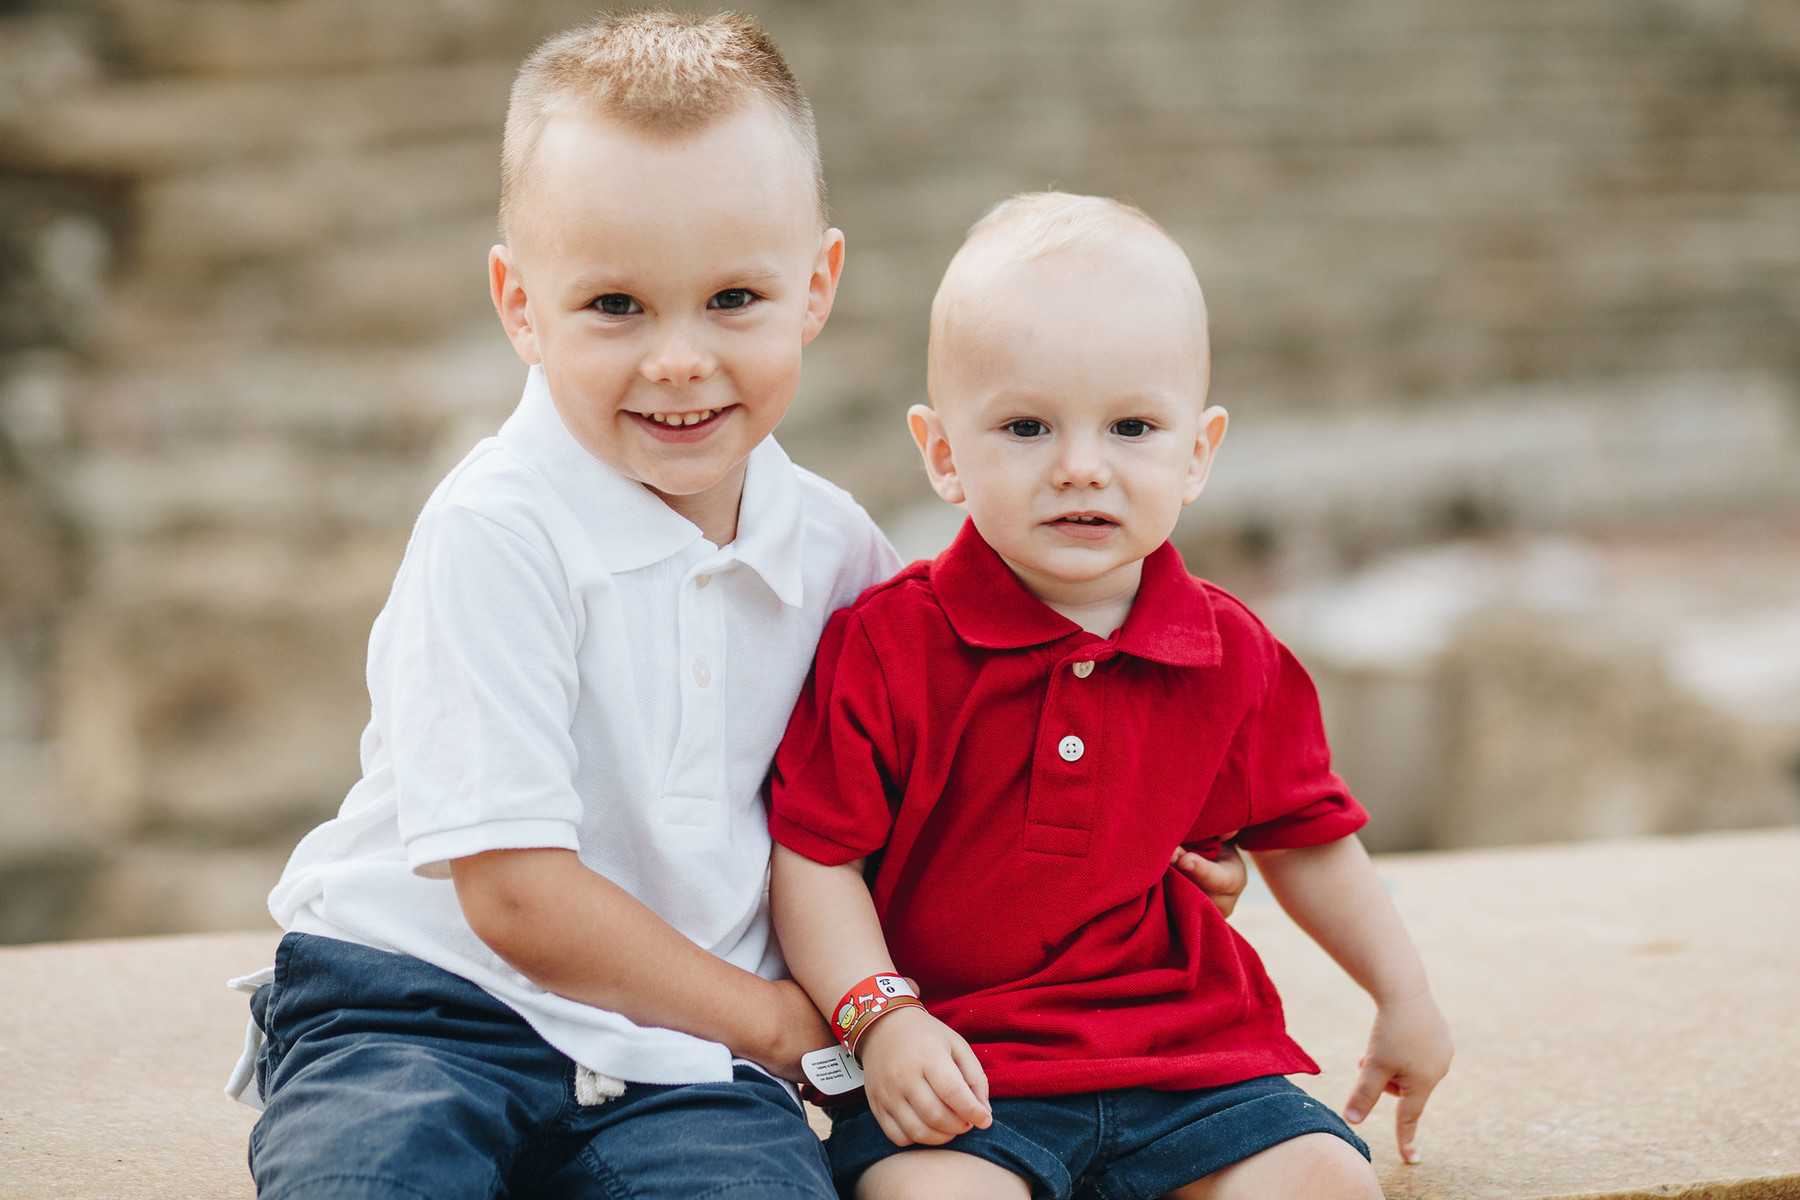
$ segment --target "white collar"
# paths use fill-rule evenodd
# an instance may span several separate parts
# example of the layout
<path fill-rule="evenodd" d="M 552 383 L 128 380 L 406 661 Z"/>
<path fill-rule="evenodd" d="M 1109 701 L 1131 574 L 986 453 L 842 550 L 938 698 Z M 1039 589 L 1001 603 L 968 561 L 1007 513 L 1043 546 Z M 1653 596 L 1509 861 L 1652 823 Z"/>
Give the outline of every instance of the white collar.
<path fill-rule="evenodd" d="M 674 511 L 644 485 L 624 477 L 592 455 L 570 434 L 557 411 L 541 367 L 532 365 L 520 403 L 498 432 L 501 443 L 536 469 L 588 528 L 597 529 L 604 521 L 604 535 L 595 541 L 607 569 L 615 573 L 638 569 L 675 556 L 705 538 L 698 527 Z M 771 435 L 753 449 L 747 460 L 736 540 L 722 552 L 754 570 L 785 605 L 797 606 L 802 602 L 804 525 L 799 482 L 790 460 Z"/>

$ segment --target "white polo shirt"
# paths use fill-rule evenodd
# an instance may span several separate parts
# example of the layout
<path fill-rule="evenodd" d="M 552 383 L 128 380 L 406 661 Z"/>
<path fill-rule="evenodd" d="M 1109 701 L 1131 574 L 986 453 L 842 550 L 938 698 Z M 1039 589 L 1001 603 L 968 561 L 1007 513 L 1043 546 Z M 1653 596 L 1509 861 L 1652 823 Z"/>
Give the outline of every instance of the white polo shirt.
<path fill-rule="evenodd" d="M 540 370 L 532 369 L 518 410 L 447 475 L 423 507 L 388 602 L 372 628 L 367 674 L 373 715 L 361 741 L 362 774 L 338 814 L 300 842 L 269 902 L 282 926 L 408 954 L 467 978 L 518 1012 L 551 1044 L 584 1066 L 622 1080 L 666 1084 L 730 1079 L 731 1055 L 724 1046 L 672 1030 L 638 1026 L 620 1015 L 548 993 L 512 969 L 469 930 L 448 877 L 448 860 L 494 849 L 560 847 L 631 893 L 703 948 L 768 979 L 785 975 L 767 915 L 769 840 L 760 788 L 828 616 L 900 566 L 893 549 L 848 493 L 793 465 L 771 437 L 750 454 L 736 541 L 720 549 L 642 486 L 617 475 L 582 448 L 561 424 Z"/>

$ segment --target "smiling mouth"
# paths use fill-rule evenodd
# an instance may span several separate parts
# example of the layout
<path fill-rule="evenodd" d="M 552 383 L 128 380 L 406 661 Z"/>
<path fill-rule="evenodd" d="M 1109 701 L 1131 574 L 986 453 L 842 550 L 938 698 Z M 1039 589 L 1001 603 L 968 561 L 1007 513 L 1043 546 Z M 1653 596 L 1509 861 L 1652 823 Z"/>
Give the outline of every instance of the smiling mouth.
<path fill-rule="evenodd" d="M 684 413 L 672 413 L 654 412 L 646 414 L 633 414 L 649 421 L 670 428 L 686 428 L 706 423 L 721 415 L 727 409 L 705 409 Z"/>

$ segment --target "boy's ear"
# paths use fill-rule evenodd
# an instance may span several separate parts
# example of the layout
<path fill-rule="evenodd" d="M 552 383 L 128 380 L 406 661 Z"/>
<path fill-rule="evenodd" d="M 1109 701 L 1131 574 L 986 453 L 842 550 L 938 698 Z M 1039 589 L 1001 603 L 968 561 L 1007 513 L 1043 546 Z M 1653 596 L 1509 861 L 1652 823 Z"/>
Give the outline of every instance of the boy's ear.
<path fill-rule="evenodd" d="M 948 504 L 962 504 L 965 499 L 965 494 L 954 464 L 952 452 L 940 415 L 928 405 L 914 404 L 908 411 L 909 428 L 919 449 L 933 489 Z"/>
<path fill-rule="evenodd" d="M 1193 503 L 1202 492 L 1217 452 L 1224 438 L 1228 424 L 1228 413 L 1220 406 L 1210 406 L 1201 413 L 1201 424 L 1188 470 L 1182 501 L 1184 505 Z"/>
<path fill-rule="evenodd" d="M 521 359 L 528 364 L 540 363 L 541 356 L 533 324 L 529 301 L 519 272 L 508 247 L 503 244 L 493 246 L 489 251 L 488 264 L 491 296 L 506 333 Z"/>
<path fill-rule="evenodd" d="M 833 228 L 826 230 L 811 276 L 802 333 L 802 346 L 810 343 L 823 327 L 830 313 L 844 262 L 845 238 L 840 230 Z"/>

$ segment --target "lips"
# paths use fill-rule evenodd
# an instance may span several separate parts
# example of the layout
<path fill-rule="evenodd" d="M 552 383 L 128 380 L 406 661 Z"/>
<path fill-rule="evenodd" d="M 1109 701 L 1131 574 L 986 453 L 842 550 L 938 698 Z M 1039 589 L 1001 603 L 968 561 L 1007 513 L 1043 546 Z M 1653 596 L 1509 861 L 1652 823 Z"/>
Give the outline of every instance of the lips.
<path fill-rule="evenodd" d="M 1068 514 L 1049 520 L 1045 524 L 1060 535 L 1071 540 L 1096 542 L 1109 540 L 1120 527 L 1116 520 L 1103 514 L 1090 512 Z"/>
<path fill-rule="evenodd" d="M 713 427 L 728 419 L 736 406 L 728 405 L 724 407 L 702 409 L 685 412 L 655 412 L 645 413 L 628 411 L 629 415 L 637 420 L 650 435 L 660 441 L 682 443 L 703 440 L 709 436 Z"/>
<path fill-rule="evenodd" d="M 694 426 L 711 420 L 724 410 L 718 409 L 704 409 L 695 412 L 679 413 L 667 413 L 655 412 L 641 415 L 653 422 L 673 428 Z"/>

